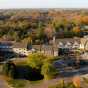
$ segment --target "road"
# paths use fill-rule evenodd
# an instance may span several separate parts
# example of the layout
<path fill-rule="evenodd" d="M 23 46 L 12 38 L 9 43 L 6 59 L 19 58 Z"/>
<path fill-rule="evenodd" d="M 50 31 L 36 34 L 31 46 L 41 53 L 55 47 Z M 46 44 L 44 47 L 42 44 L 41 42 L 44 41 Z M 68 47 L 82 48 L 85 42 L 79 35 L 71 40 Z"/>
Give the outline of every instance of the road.
<path fill-rule="evenodd" d="M 74 78 L 72 77 L 79 76 L 81 80 L 81 84 L 82 88 L 88 88 L 88 84 L 87 84 L 83 81 L 83 77 L 88 78 L 88 67 L 83 67 L 85 68 L 82 68 L 70 71 L 65 71 L 61 74 L 63 74 L 63 77 L 58 77 L 54 79 L 46 81 L 41 82 L 43 83 L 34 84 L 36 85 L 32 84 L 34 85 L 29 85 L 31 86 L 26 88 L 48 88 L 48 85 L 54 85 L 60 81 L 60 80 L 64 79 L 65 82 L 72 82 L 70 81 Z"/>
<path fill-rule="evenodd" d="M 58 77 L 54 79 L 48 81 L 44 81 L 40 83 L 35 84 L 31 85 L 33 84 L 27 85 L 29 86 L 25 88 L 48 88 L 48 85 L 56 85 L 54 84 L 58 83 L 58 81 L 62 80 L 60 79 L 64 79 L 64 80 L 69 82 L 69 80 L 70 82 L 72 78 L 77 75 L 81 78 L 84 77 L 88 78 L 88 75 L 85 74 L 88 74 L 88 66 L 84 66 L 86 67 L 82 67 L 78 69 L 73 69 L 75 70 L 71 69 L 73 70 L 64 70 L 62 73 L 61 71 L 62 77 Z M 8 87 L 4 79 L 2 78 L 0 78 L 0 88 L 8 88 Z M 88 88 L 88 85 L 85 85 L 85 83 L 81 82 L 83 85 L 81 86 L 86 86 L 82 88 Z M 24 60 L 23 58 L 22 60 Z"/>

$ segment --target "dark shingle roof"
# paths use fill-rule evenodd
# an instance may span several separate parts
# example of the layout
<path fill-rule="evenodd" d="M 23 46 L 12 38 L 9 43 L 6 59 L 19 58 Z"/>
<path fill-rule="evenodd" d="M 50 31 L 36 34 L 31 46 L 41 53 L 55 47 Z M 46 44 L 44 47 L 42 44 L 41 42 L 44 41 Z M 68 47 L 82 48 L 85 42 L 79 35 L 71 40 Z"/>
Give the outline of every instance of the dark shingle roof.
<path fill-rule="evenodd" d="M 18 43 L 20 42 L 15 42 L 17 43 L 13 43 L 12 48 L 27 48 L 27 44 L 22 42 Z"/>
<path fill-rule="evenodd" d="M 72 45 L 75 41 L 76 42 L 80 43 L 80 38 L 65 38 L 63 39 L 56 39 L 56 44 L 59 44 L 59 42 L 63 42 L 61 43 L 66 44 L 68 42 L 72 43 Z"/>

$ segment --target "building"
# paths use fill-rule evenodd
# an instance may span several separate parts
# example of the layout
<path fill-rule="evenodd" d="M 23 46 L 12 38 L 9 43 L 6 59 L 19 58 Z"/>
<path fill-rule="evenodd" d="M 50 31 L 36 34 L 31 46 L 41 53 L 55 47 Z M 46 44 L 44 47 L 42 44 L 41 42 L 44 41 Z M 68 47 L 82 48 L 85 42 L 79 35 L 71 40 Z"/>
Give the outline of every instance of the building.
<path fill-rule="evenodd" d="M 31 53 L 34 52 L 34 49 L 28 50 L 27 48 L 27 44 L 22 42 L 21 43 L 17 42 L 7 41 L 1 41 L 0 44 L 0 52 L 14 52 L 16 54 L 23 56 L 28 56 L 30 52 Z"/>
<path fill-rule="evenodd" d="M 67 55 L 71 52 L 80 48 L 80 39 L 78 38 L 72 38 L 74 39 L 70 38 L 63 38 L 65 39 L 60 39 L 56 40 L 57 45 L 58 47 L 58 51 L 59 55 Z"/>
<path fill-rule="evenodd" d="M 13 43 L 12 41 L 1 41 L 0 44 L 0 51 L 11 51 L 13 49 L 11 47 Z"/>
<path fill-rule="evenodd" d="M 33 45 L 33 48 L 40 52 L 45 54 L 46 55 L 54 56 L 58 56 L 62 54 L 62 55 L 67 54 L 72 50 L 79 49 L 80 47 L 80 39 L 78 38 L 72 38 L 74 39 L 70 38 L 66 38 L 62 39 L 52 39 L 54 40 L 50 41 L 50 44 L 38 45 Z"/>
<path fill-rule="evenodd" d="M 58 56 L 58 50 L 57 46 L 47 45 L 40 45 L 42 46 L 38 45 L 33 45 L 33 48 L 39 52 L 45 54 L 45 55 L 54 56 Z"/>
<path fill-rule="evenodd" d="M 80 39 L 80 43 L 81 41 L 80 45 L 80 49 L 86 51 L 88 51 L 88 36 L 84 36 L 84 37 Z"/>
<path fill-rule="evenodd" d="M 20 55 L 27 56 L 28 54 L 27 45 L 24 43 L 14 43 L 12 46 L 12 51 Z"/>
<path fill-rule="evenodd" d="M 29 51 L 28 48 L 28 44 L 24 42 L 18 43 L 20 42 L 10 42 L 9 40 L 9 43 L 12 43 L 10 45 L 7 43 L 8 41 L 0 44 L 0 50 L 4 50 L 5 52 L 5 50 L 13 52 L 19 55 L 27 56 L 31 53 L 35 52 L 36 51 L 42 53 L 46 55 L 53 56 L 59 56 L 61 51 L 62 52 L 64 56 L 64 54 L 69 54 L 67 53 L 71 51 L 69 50 L 79 49 L 80 47 L 80 39 L 78 38 L 71 38 L 57 39 L 54 38 L 52 41 L 52 43 L 50 44 L 34 45 L 32 45 L 32 47 Z"/>
<path fill-rule="evenodd" d="M 81 32 L 82 30 L 81 35 L 83 36 L 88 35 L 88 25 L 83 25 L 81 28 Z"/>

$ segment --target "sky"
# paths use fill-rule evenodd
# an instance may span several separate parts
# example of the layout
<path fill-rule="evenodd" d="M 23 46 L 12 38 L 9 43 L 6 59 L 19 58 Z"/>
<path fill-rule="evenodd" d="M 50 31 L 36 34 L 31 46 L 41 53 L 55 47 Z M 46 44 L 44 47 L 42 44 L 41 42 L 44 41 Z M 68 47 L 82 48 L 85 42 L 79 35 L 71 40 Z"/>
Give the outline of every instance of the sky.
<path fill-rule="evenodd" d="M 88 0 L 0 0 L 0 9 L 4 9 L 17 8 L 88 8 Z"/>

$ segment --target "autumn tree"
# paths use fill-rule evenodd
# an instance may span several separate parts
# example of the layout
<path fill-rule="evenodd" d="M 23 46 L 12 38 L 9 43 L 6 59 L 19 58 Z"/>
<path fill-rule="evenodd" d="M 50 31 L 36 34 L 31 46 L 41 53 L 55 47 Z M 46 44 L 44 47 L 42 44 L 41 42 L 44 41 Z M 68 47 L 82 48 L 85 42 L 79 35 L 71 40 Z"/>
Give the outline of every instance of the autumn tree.
<path fill-rule="evenodd" d="M 76 36 L 80 36 L 80 31 L 81 31 L 79 26 L 77 26 L 73 28 L 73 31 Z"/>

